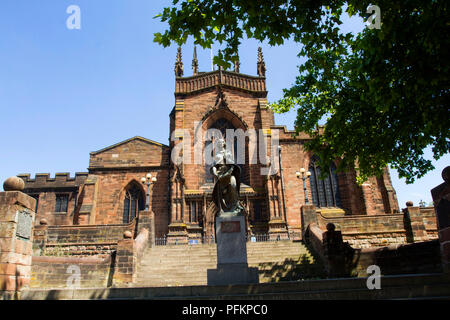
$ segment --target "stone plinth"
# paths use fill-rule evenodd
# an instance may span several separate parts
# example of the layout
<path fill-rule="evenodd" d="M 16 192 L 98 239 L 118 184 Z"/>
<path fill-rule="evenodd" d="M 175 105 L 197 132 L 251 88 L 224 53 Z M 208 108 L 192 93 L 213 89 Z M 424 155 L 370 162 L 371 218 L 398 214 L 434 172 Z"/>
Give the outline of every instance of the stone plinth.
<path fill-rule="evenodd" d="M 257 268 L 249 268 L 247 261 L 245 218 L 244 216 L 234 216 L 226 217 L 216 217 L 217 258 L 217 269 L 208 269 L 208 285 L 226 285 L 235 284 L 258 283 L 258 272 Z"/>
<path fill-rule="evenodd" d="M 124 239 L 119 241 L 117 245 L 117 250 L 115 267 L 113 279 L 115 285 L 124 285 L 132 283 L 136 274 L 135 270 L 137 263 L 136 245 L 134 240 L 124 235 Z"/>
<path fill-rule="evenodd" d="M 407 204 L 407 208 L 405 210 L 405 214 L 409 221 L 410 225 L 411 226 L 407 226 L 411 229 L 411 237 L 410 242 L 418 242 L 425 241 L 429 240 L 429 239 L 421 212 L 420 207 L 415 206 Z"/>
<path fill-rule="evenodd" d="M 230 217 L 220 217 L 216 218 L 217 255 L 217 259 L 218 265 L 233 263 L 247 263 L 246 237 L 245 228 L 245 218 L 242 216 L 234 216 Z"/>
<path fill-rule="evenodd" d="M 448 166 L 442 171 L 442 175 L 444 182 L 438 186 L 432 189 L 431 192 L 435 208 L 441 250 L 442 264 L 444 272 L 450 274 L 450 166 Z"/>
<path fill-rule="evenodd" d="M 0 299 L 14 299 L 19 298 L 21 290 L 29 286 L 31 275 L 32 246 L 33 242 L 33 229 L 35 217 L 35 212 L 33 212 L 36 202 L 33 198 L 19 191 L 0 192 Z"/>
<path fill-rule="evenodd" d="M 301 215 L 302 235 L 302 239 L 306 239 L 305 238 L 307 234 L 307 228 L 308 228 L 310 224 L 314 224 L 318 225 L 318 219 L 316 209 L 317 208 L 313 205 L 303 205 L 301 209 Z"/>
<path fill-rule="evenodd" d="M 168 245 L 177 244 L 187 244 L 188 242 L 188 238 L 187 225 L 183 222 L 172 222 L 168 227 L 169 231 L 167 235 L 167 243 Z"/>
<path fill-rule="evenodd" d="M 139 213 L 137 225 L 137 234 L 141 233 L 143 229 L 147 229 L 149 232 L 149 238 L 148 238 L 150 246 L 154 246 L 155 244 L 155 225 L 154 212 L 152 211 L 140 211 Z"/>
<path fill-rule="evenodd" d="M 269 236 L 271 241 L 285 240 L 289 240 L 289 235 L 286 222 L 280 218 L 273 218 L 269 221 L 268 225 L 269 231 Z"/>

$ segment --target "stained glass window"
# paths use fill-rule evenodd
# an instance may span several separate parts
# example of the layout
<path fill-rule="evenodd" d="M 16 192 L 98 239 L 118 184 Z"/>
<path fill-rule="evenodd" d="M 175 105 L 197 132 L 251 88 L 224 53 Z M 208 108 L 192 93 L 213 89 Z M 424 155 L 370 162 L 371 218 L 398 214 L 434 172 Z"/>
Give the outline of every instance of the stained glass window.
<path fill-rule="evenodd" d="M 313 156 L 310 163 L 309 170 L 311 172 L 310 181 L 310 185 L 312 200 L 315 206 L 320 207 L 341 207 L 341 203 L 339 194 L 338 183 L 336 172 L 336 166 L 331 162 L 329 174 L 325 179 L 320 179 L 321 169 L 318 165 L 319 158 L 317 156 Z"/>
<path fill-rule="evenodd" d="M 126 192 L 125 194 L 123 214 L 123 223 L 128 223 L 132 221 L 136 217 L 139 210 L 143 210 L 145 205 L 141 190 L 135 185 L 132 185 Z"/>

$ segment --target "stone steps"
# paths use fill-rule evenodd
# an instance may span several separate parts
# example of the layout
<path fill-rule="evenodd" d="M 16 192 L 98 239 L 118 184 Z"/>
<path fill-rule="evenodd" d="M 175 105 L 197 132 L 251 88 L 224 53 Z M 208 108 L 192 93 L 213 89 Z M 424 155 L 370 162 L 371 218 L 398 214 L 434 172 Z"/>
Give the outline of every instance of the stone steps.
<path fill-rule="evenodd" d="M 293 281 L 244 285 L 208 286 L 196 284 L 192 286 L 179 286 L 173 287 L 169 284 L 156 287 L 149 283 L 134 287 L 114 288 L 57 289 L 32 289 L 23 291 L 20 298 L 24 300 L 53 300 L 120 299 L 180 299 L 184 300 L 193 299 L 210 300 L 241 299 L 249 300 L 254 299 L 260 300 L 265 299 L 277 300 L 304 299 L 334 300 L 339 299 L 350 300 L 367 299 L 450 299 L 450 279 L 448 275 L 438 274 L 416 274 L 409 275 L 381 276 L 381 290 L 368 290 L 366 283 L 366 278 L 351 278 Z"/>
<path fill-rule="evenodd" d="M 248 255 L 248 262 L 252 263 L 276 261 L 282 261 L 286 260 L 297 261 L 305 258 L 309 260 L 313 260 L 312 255 L 308 253 L 289 253 L 282 255 L 278 254 L 266 255 Z M 177 264 L 180 260 L 176 257 L 149 257 L 141 261 L 141 265 L 150 265 L 160 263 L 172 263 Z M 214 256 L 203 256 L 199 257 L 191 257 L 182 261 L 185 263 L 209 263 L 207 262 L 216 263 L 218 259 Z"/>
<path fill-rule="evenodd" d="M 158 246 L 147 249 L 138 265 L 135 286 L 170 286 L 207 285 L 207 269 L 217 269 L 217 253 L 215 244 L 206 244 L 204 245 L 180 245 Z M 303 278 L 310 273 L 317 276 L 322 273 L 322 269 L 305 246 L 301 242 L 280 241 L 276 242 L 269 242 L 247 243 L 248 266 L 258 268 L 260 282 L 273 282 Z"/>

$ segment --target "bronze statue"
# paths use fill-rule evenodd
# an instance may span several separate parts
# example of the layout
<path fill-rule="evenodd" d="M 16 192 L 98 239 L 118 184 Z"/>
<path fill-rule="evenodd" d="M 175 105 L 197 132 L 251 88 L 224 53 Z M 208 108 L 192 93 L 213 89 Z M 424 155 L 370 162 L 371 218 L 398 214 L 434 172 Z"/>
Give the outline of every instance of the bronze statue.
<path fill-rule="evenodd" d="M 215 179 L 215 183 L 212 196 L 213 196 L 213 200 L 219 210 L 218 216 L 237 216 L 243 214 L 243 208 L 239 201 L 240 177 L 240 167 L 234 164 L 233 158 L 230 152 L 226 150 L 225 140 L 221 139 L 218 142 L 221 149 L 215 157 L 214 165 L 210 170 Z"/>

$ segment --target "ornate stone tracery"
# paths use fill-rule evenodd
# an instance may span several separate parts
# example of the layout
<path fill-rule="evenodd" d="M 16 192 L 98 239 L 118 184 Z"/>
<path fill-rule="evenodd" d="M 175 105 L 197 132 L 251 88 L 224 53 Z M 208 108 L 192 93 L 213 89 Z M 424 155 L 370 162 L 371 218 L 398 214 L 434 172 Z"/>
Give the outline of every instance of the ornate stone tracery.
<path fill-rule="evenodd" d="M 184 72 L 183 67 L 182 56 L 181 47 L 179 47 L 177 51 L 177 56 L 175 65 L 175 69 L 174 69 L 176 77 L 182 77 Z"/>
<path fill-rule="evenodd" d="M 258 49 L 258 57 L 257 68 L 257 72 L 258 76 L 263 77 L 265 77 L 266 69 L 265 63 L 262 52 L 262 48 L 260 46 Z"/>

